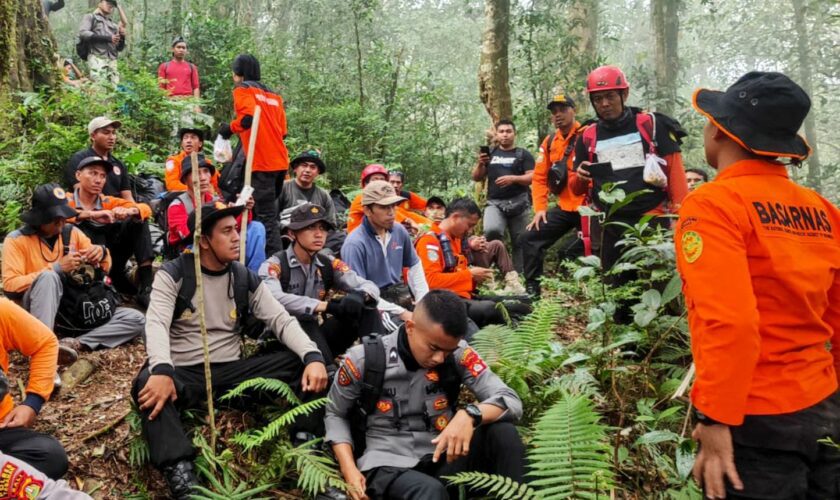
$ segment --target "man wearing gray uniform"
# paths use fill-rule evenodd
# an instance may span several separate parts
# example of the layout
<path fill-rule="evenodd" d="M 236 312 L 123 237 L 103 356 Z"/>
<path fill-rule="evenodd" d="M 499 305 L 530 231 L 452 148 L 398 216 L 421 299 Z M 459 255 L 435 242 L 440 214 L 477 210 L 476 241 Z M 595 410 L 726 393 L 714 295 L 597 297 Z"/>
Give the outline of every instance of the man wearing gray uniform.
<path fill-rule="evenodd" d="M 502 382 L 463 338 L 467 331 L 466 308 L 453 292 L 433 289 L 417 304 L 413 315 L 397 333 L 371 340 L 349 349 L 328 396 L 330 400 L 326 410 L 326 442 L 331 443 L 352 499 L 447 499 L 449 494 L 440 477 L 460 472 L 477 470 L 502 475 L 521 482 L 524 476 L 524 446 L 513 424 L 522 415 L 522 404 L 516 393 Z M 358 404 L 370 400 L 372 394 L 376 402 L 360 429 L 350 424 Z M 475 394 L 478 403 L 456 409 L 458 394 L 462 384 Z"/>
<path fill-rule="evenodd" d="M 275 378 L 287 382 L 298 392 L 307 392 L 311 398 L 326 389 L 327 375 L 322 355 L 297 322 L 272 296 L 266 285 L 261 283 L 257 275 L 238 262 L 240 241 L 235 219 L 245 208 L 241 206 L 218 209 L 213 204 L 202 207 L 200 254 L 204 294 L 205 321 L 208 337 L 214 394 L 221 395 L 244 381 L 257 377 Z M 180 422 L 180 410 L 198 407 L 206 398 L 203 359 L 203 344 L 195 295 L 194 254 L 184 254 L 177 259 L 167 262 L 155 276 L 147 317 L 146 332 L 147 365 L 133 382 L 132 395 L 142 414 L 142 427 L 149 446 L 151 463 L 163 471 L 174 498 L 188 499 L 197 483 L 192 464 L 195 452 Z M 241 358 L 241 333 L 248 314 L 265 323 L 288 349 L 248 358 Z M 195 229 L 195 211 L 189 221 L 191 234 Z M 314 421 L 311 429 L 306 430 L 317 434 L 318 421 Z"/>
<path fill-rule="evenodd" d="M 333 226 L 328 217 L 328 212 L 318 205 L 305 203 L 293 209 L 286 226 L 293 240 L 290 246 L 272 256 L 260 266 L 259 276 L 267 285 L 272 294 L 290 314 L 296 317 L 307 334 L 315 341 L 325 358 L 327 364 L 331 365 L 335 356 L 342 354 L 361 336 L 384 331 L 376 305 L 379 298 L 379 289 L 373 282 L 362 279 L 341 260 L 322 253 L 327 237 Z M 347 293 L 341 300 L 327 300 L 328 294 L 334 290 Z"/>

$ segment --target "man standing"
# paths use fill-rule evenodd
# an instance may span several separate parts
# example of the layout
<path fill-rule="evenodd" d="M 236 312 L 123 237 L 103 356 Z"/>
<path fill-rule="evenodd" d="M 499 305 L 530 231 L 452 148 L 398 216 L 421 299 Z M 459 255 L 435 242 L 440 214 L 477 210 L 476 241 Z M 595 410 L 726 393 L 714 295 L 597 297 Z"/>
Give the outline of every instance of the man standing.
<path fill-rule="evenodd" d="M 568 232 L 580 227 L 581 218 L 578 209 L 584 199 L 584 195 L 578 195 L 572 192 L 571 186 L 575 183 L 574 160 L 574 147 L 580 125 L 575 119 L 576 109 L 574 99 L 564 94 L 558 94 L 546 105 L 551 114 L 556 131 L 543 140 L 533 176 L 531 188 L 535 214 L 519 244 L 522 248 L 527 292 L 534 297 L 539 297 L 541 293 L 539 279 L 543 274 L 543 266 L 546 250 Z M 549 181 L 549 169 L 561 167 L 565 170 L 566 179 L 561 186 L 552 186 L 554 190 L 559 190 L 556 207 L 548 208 L 548 201 L 550 192 Z"/>
<path fill-rule="evenodd" d="M 209 338 L 213 389 L 215 394 L 221 395 L 246 380 L 257 377 L 275 378 L 291 384 L 297 391 L 316 395 L 326 389 L 328 379 L 322 355 L 297 322 L 272 296 L 268 288 L 255 274 L 239 264 L 239 234 L 235 217 L 245 209 L 240 206 L 221 209 L 208 205 L 202 208 L 200 254 L 205 306 L 205 323 Z M 142 414 L 143 433 L 149 445 L 151 464 L 162 470 L 174 499 L 188 499 L 197 483 L 192 462 L 196 452 L 180 421 L 180 410 L 196 408 L 206 399 L 201 328 L 195 296 L 194 254 L 187 254 L 166 263 L 156 275 L 146 323 L 146 347 L 149 361 L 133 383 L 132 396 Z M 242 358 L 240 336 L 248 314 L 263 322 L 288 349 L 248 358 Z M 194 229 L 196 222 L 194 211 L 190 223 Z"/>
<path fill-rule="evenodd" d="M 126 33 L 122 10 L 120 9 L 121 22 L 117 24 L 111 20 L 111 16 L 117 5 L 117 0 L 101 0 L 93 13 L 84 15 L 79 28 L 78 37 L 81 44 L 86 44 L 88 55 L 87 60 L 90 71 L 90 76 L 93 81 L 107 81 L 113 84 L 119 84 L 119 76 L 117 64 L 118 53 L 125 48 Z"/>
<path fill-rule="evenodd" d="M 189 158 L 193 150 L 202 155 L 206 130 L 199 128 L 192 128 L 186 127 L 179 129 L 178 134 L 180 142 L 181 151 L 174 155 L 169 156 L 165 163 L 165 185 L 167 191 L 191 191 L 193 186 L 184 184 L 181 180 L 183 176 L 181 168 L 185 158 Z M 219 194 L 219 189 L 218 184 L 219 174 L 214 167 L 211 182 L 213 188 L 214 194 Z"/>
<path fill-rule="evenodd" d="M 70 207 L 77 210 L 78 214 L 73 221 L 91 240 L 95 244 L 107 247 L 113 260 L 110 276 L 115 288 L 121 292 L 130 295 L 135 295 L 139 305 L 144 308 L 148 305 L 149 295 L 151 291 L 153 250 L 148 222 L 151 212 L 150 207 L 143 203 L 135 203 L 116 197 L 104 195 L 103 190 L 109 170 L 113 168 L 111 163 L 104 158 L 93 156 L 85 159 L 78 165 L 76 174 L 77 186 L 73 193 L 66 193 Z M 137 264 L 137 286 L 133 285 L 125 273 L 125 266 L 133 255 Z"/>
<path fill-rule="evenodd" d="M 467 471 L 481 471 L 504 476 L 519 482 L 524 480 L 525 448 L 514 425 L 522 413 L 522 404 L 517 394 L 500 380 L 464 339 L 468 330 L 464 306 L 451 291 L 433 290 L 418 302 L 414 316 L 397 332 L 349 349 L 330 392 L 326 413 L 326 441 L 331 445 L 352 498 L 430 500 L 451 499 L 440 477 Z M 462 384 L 474 394 L 477 402 L 458 408 L 458 397 Z M 367 415 L 359 429 L 351 427 L 351 414 L 360 402 Z M 381 374 L 378 387 L 369 385 L 375 369 Z"/>
<path fill-rule="evenodd" d="M 362 278 L 374 282 L 381 292 L 378 308 L 384 313 L 382 321 L 388 331 L 395 331 L 401 323 L 411 318 L 414 301 L 422 299 L 429 289 L 422 267 L 407 230 L 400 224 L 395 224 L 396 205 L 404 201 L 386 180 L 377 180 L 368 183 L 360 196 L 364 214 L 360 229 L 349 234 L 342 248 L 342 259 Z M 403 279 L 403 269 L 407 269 L 407 285 Z"/>
<path fill-rule="evenodd" d="M 171 48 L 173 57 L 170 61 L 160 64 L 157 72 L 161 89 L 167 90 L 170 97 L 189 97 L 200 98 L 200 89 L 199 74 L 196 66 L 185 59 L 187 52 L 187 45 L 185 39 L 179 35 L 173 40 Z"/>
<path fill-rule="evenodd" d="M 805 140 L 797 134 L 810 109 L 811 100 L 802 88 L 781 73 L 749 72 L 724 92 L 699 89 L 693 95 L 693 107 L 708 120 L 703 132 L 706 160 L 718 173 L 714 181 L 686 197 L 675 232 L 677 263 L 684 285 L 696 377 L 691 394 L 698 422 L 692 435 L 701 445 L 694 467 L 694 476 L 704 489 L 706 498 L 840 498 L 840 449 L 820 442 L 826 438 L 840 443 L 840 396 L 837 377 L 840 372 L 840 211 L 820 195 L 793 182 L 780 158 L 789 158 L 797 165 L 812 152 Z"/>
<path fill-rule="evenodd" d="M 276 219 L 277 213 L 277 201 L 289 163 L 288 152 L 284 142 L 287 132 L 286 117 L 282 97 L 260 82 L 261 74 L 259 61 L 253 56 L 241 53 L 234 60 L 232 66 L 234 83 L 233 102 L 236 117 L 231 123 L 222 123 L 218 133 L 227 140 L 234 134 L 238 134 L 246 156 L 253 154 L 253 172 L 252 185 L 254 189 L 255 207 L 255 218 L 267 228 L 267 254 L 272 254 L 281 249 L 281 236 Z M 251 129 L 256 105 L 261 106 L 261 117 L 254 151 L 249 151 Z"/>
<path fill-rule="evenodd" d="M 117 130 L 121 127 L 121 122 L 100 115 L 88 123 L 88 131 L 91 141 L 91 147 L 77 152 L 72 155 L 65 167 L 64 178 L 66 187 L 74 189 L 77 184 L 76 173 L 80 162 L 86 158 L 95 156 L 107 159 L 113 165 L 108 174 L 107 181 L 103 189 L 103 194 L 110 196 L 120 197 L 131 202 L 135 201 L 132 193 L 128 171 L 121 161 L 112 155 L 117 139 Z"/>
<path fill-rule="evenodd" d="M 485 235 L 488 240 L 504 240 L 506 231 L 509 233 L 515 269 L 521 273 L 523 269 L 523 258 L 522 251 L 518 242 L 525 230 L 529 219 L 530 195 L 528 187 L 531 183 L 535 163 L 532 155 L 526 149 L 515 147 L 516 130 L 512 120 L 504 119 L 496 123 L 495 130 L 498 147 L 486 153 L 480 151 L 477 164 L 472 171 L 472 179 L 478 183 L 487 179 L 487 204 L 485 209 L 483 225 Z"/>

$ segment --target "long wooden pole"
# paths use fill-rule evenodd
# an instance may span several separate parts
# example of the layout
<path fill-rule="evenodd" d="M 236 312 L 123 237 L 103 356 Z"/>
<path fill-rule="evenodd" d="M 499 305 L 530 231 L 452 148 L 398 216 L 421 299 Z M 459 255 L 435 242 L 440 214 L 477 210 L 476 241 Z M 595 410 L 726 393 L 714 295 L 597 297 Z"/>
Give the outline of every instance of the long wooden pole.
<path fill-rule="evenodd" d="M 249 143 L 248 153 L 246 161 L 245 173 L 243 189 L 247 186 L 251 186 L 252 173 L 256 142 L 259 127 L 261 112 L 261 107 L 256 104 L 254 112 Z M 240 262 L 245 264 L 246 258 L 246 237 L 249 213 L 246 209 L 241 219 L 240 238 Z"/>
<path fill-rule="evenodd" d="M 206 323 L 205 308 L 203 289 L 203 278 L 201 269 L 200 254 L 202 203 L 203 199 L 200 191 L 197 152 L 191 152 L 192 175 L 192 187 L 195 203 L 195 225 L 193 243 L 193 248 L 196 284 L 196 293 L 198 305 L 199 322 L 203 345 L 206 390 L 210 427 L 210 445 L 215 453 L 216 433 L 211 374 L 211 368 L 208 335 Z"/>

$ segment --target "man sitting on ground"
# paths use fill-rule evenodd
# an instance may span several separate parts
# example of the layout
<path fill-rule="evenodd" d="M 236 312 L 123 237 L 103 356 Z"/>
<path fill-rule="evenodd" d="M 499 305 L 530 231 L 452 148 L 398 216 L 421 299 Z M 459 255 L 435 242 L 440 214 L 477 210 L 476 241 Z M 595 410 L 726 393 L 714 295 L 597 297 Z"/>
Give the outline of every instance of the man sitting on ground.
<path fill-rule="evenodd" d="M 165 185 L 167 191 L 188 191 L 192 189 L 191 185 L 187 185 L 182 182 L 183 174 L 181 168 L 184 158 L 188 158 L 193 151 L 202 154 L 205 135 L 205 130 L 198 128 L 181 128 L 178 133 L 181 149 L 178 153 L 168 157 L 165 164 Z M 220 192 L 218 184 L 219 174 L 215 169 L 211 179 L 214 194 L 219 194 Z"/>
<path fill-rule="evenodd" d="M 477 204 L 469 199 L 461 198 L 453 201 L 446 209 L 446 218 L 438 224 L 434 224 L 431 230 L 416 240 L 415 245 L 429 286 L 434 289 L 447 289 L 458 295 L 466 303 L 468 316 L 480 327 L 493 323 L 503 324 L 506 319 L 495 305 L 504 298 L 488 297 L 484 300 L 474 295 L 476 286 L 492 278 L 493 270 L 483 267 L 470 266 L 462 250 L 462 240 L 477 225 L 481 212 Z M 518 301 L 506 300 L 505 305 L 512 315 L 524 315 L 531 309 Z"/>
<path fill-rule="evenodd" d="M 398 332 L 350 349 L 331 388 L 326 413 L 326 441 L 331 444 L 346 483 L 352 488 L 350 495 L 354 498 L 423 500 L 457 498 L 457 492 L 449 492 L 440 478 L 466 471 L 479 471 L 504 476 L 518 482 L 524 481 L 525 448 L 514 425 L 522 413 L 522 404 L 516 393 L 502 382 L 464 339 L 468 329 L 464 306 L 452 292 L 433 289 L 418 303 L 413 317 Z M 351 414 L 360 402 L 367 413 L 363 428 L 351 428 Z M 476 403 L 458 408 L 458 397 L 463 384 L 475 395 Z M 378 368 L 383 372 L 381 386 L 365 390 L 372 378 L 368 372 Z M 355 433 L 361 434 L 365 442 L 354 442 Z M 369 397 L 372 391 L 378 392 L 376 399 Z"/>
<path fill-rule="evenodd" d="M 378 307 L 383 313 L 382 320 L 387 331 L 395 331 L 402 322 L 411 318 L 414 300 L 420 300 L 429 290 L 421 263 L 416 254 L 407 230 L 401 224 L 394 224 L 396 215 L 396 205 L 404 200 L 386 180 L 377 180 L 368 183 L 360 196 L 364 212 L 360 230 L 349 234 L 342 248 L 342 259 L 362 278 L 374 282 L 381 292 Z M 406 285 L 403 278 L 403 269 L 408 268 Z"/>
<path fill-rule="evenodd" d="M 24 308 L 51 330 L 55 330 L 57 316 L 61 310 L 62 297 L 73 278 L 84 265 L 100 268 L 106 272 L 111 266 L 111 257 L 104 246 L 94 244 L 82 231 L 69 225 L 66 220 L 77 216 L 77 212 L 69 206 L 64 190 L 56 183 L 38 186 L 33 193 L 31 209 L 20 216 L 25 226 L 7 235 L 4 243 L 2 269 L 4 295 L 20 301 Z M 144 315 L 135 309 L 119 307 L 112 311 L 109 306 L 107 311 L 100 309 L 99 313 L 112 314 L 110 320 L 74 338 L 70 337 L 62 339 L 61 365 L 75 361 L 77 348 L 92 350 L 102 347 L 116 347 L 139 336 L 144 326 Z M 80 318 L 70 318 L 70 322 L 76 324 Z"/>
<path fill-rule="evenodd" d="M 379 289 L 373 282 L 362 279 L 340 260 L 322 253 L 328 234 L 333 228 L 327 218 L 327 212 L 320 206 L 307 203 L 295 208 L 286 227 L 293 241 L 288 248 L 270 257 L 260 268 L 260 277 L 268 286 L 272 294 L 300 323 L 303 328 L 316 343 L 327 361 L 331 365 L 335 356 L 341 355 L 362 335 L 384 332 L 376 304 L 379 298 Z M 328 300 L 331 291 L 337 291 L 347 293 L 341 300 Z"/>
<path fill-rule="evenodd" d="M 75 189 L 77 182 L 76 173 L 80 162 L 86 158 L 95 156 L 107 159 L 111 163 L 113 168 L 109 171 L 106 184 L 102 191 L 104 195 L 119 197 L 134 202 L 128 171 L 121 161 L 112 155 L 117 139 L 117 131 L 121 126 L 121 122 L 101 116 L 89 121 L 88 130 L 91 140 L 91 147 L 77 152 L 72 155 L 65 167 L 64 178 L 66 187 Z"/>
<path fill-rule="evenodd" d="M 151 208 L 143 203 L 136 203 L 120 198 L 103 194 L 108 174 L 113 168 L 112 164 L 104 158 L 94 156 L 83 159 L 78 165 L 76 174 L 77 186 L 74 192 L 66 194 L 70 207 L 78 210 L 78 215 L 73 221 L 96 245 L 105 245 L 110 252 L 112 260 L 110 276 L 115 288 L 122 293 L 136 296 L 136 300 L 141 307 L 147 307 L 151 289 L 153 250 L 148 221 L 151 214 Z M 131 283 L 125 272 L 126 264 L 133 255 L 137 264 L 137 286 Z"/>
<path fill-rule="evenodd" d="M 185 156 L 179 169 L 183 175 L 179 181 L 190 188 L 179 196 L 167 208 L 167 224 L 168 228 L 167 239 L 169 246 L 178 254 L 192 245 L 192 232 L 189 226 L 188 221 L 196 206 L 192 188 L 192 156 Z M 250 269 L 256 271 L 265 259 L 266 232 L 264 227 L 260 222 L 251 220 L 254 201 L 252 197 L 243 205 L 248 212 L 249 221 L 247 226 L 246 243 L 246 266 Z M 197 162 L 199 166 L 199 188 L 202 195 L 202 204 L 214 203 L 220 208 L 227 206 L 214 193 L 212 181 L 216 173 L 215 167 L 202 155 L 197 155 Z M 237 224 L 241 224 L 241 217 L 237 217 Z"/>
<path fill-rule="evenodd" d="M 241 206 L 219 209 L 212 205 L 202 206 L 200 253 L 204 295 L 205 324 L 209 337 L 213 389 L 215 394 L 221 395 L 246 380 L 257 377 L 275 378 L 287 382 L 298 392 L 303 391 L 315 396 L 326 389 L 327 375 L 322 355 L 297 322 L 272 296 L 268 288 L 257 275 L 238 263 L 240 243 L 236 220 L 245 208 Z M 180 411 L 198 407 L 206 398 L 200 321 L 195 294 L 194 254 L 186 254 L 166 263 L 156 275 L 147 316 L 146 335 L 147 365 L 133 382 L 132 395 L 142 414 L 143 433 L 149 445 L 151 464 L 162 470 L 174 499 L 189 499 L 197 482 L 192 463 L 195 452 L 180 420 Z M 242 358 L 240 335 L 249 313 L 264 323 L 288 349 L 248 358 Z M 312 432 L 316 432 L 321 422 L 311 419 Z M 195 228 L 195 211 L 190 218 L 191 230 Z"/>

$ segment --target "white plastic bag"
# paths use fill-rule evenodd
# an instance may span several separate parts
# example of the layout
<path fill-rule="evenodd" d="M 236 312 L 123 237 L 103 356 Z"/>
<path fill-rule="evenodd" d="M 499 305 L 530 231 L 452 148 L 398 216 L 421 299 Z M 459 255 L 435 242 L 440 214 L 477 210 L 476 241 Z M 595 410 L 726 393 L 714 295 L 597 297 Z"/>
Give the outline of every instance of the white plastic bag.
<path fill-rule="evenodd" d="M 224 139 L 221 135 L 217 135 L 214 143 L 213 154 L 215 160 L 220 163 L 226 163 L 232 161 L 232 149 L 230 140 Z"/>
<path fill-rule="evenodd" d="M 665 165 L 666 161 L 654 154 L 648 153 L 645 159 L 645 164 L 643 174 L 643 178 L 645 182 L 652 185 L 663 189 L 667 187 L 668 183 L 668 179 L 660 165 Z"/>

